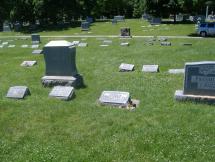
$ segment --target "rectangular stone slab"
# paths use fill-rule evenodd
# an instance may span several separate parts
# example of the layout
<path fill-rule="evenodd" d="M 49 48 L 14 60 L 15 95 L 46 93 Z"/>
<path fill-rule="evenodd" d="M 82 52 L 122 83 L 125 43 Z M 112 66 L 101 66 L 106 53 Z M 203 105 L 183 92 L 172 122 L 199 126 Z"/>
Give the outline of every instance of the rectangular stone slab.
<path fill-rule="evenodd" d="M 15 87 L 10 87 L 7 93 L 6 97 L 9 98 L 19 99 L 23 99 L 25 96 L 30 94 L 30 92 L 28 88 L 29 87 L 23 86 L 13 86 Z"/>
<path fill-rule="evenodd" d="M 42 50 L 34 50 L 33 49 L 32 54 L 40 54 L 44 51 Z"/>
<path fill-rule="evenodd" d="M 144 72 L 149 72 L 153 73 L 154 71 L 154 73 L 159 72 L 159 66 L 157 65 L 143 65 L 142 70 Z"/>
<path fill-rule="evenodd" d="M 74 92 L 74 88 L 73 87 L 65 86 L 55 86 L 51 91 L 49 94 L 50 97 L 53 97 L 64 100 L 69 100 L 71 99 Z"/>
<path fill-rule="evenodd" d="M 79 43 L 78 46 L 81 47 L 87 47 L 89 45 L 86 43 Z"/>
<path fill-rule="evenodd" d="M 185 69 L 170 69 L 169 68 L 168 73 L 173 74 L 184 74 L 185 73 Z"/>
<path fill-rule="evenodd" d="M 133 64 L 129 64 L 123 63 L 119 66 L 119 70 L 122 72 L 127 71 L 133 71 L 134 69 L 134 65 Z"/>
<path fill-rule="evenodd" d="M 16 46 L 14 45 L 9 45 L 8 48 L 14 48 Z"/>
<path fill-rule="evenodd" d="M 29 46 L 27 45 L 21 45 L 22 48 L 27 48 Z"/>
<path fill-rule="evenodd" d="M 129 46 L 129 43 L 128 42 L 124 42 L 119 45 L 123 46 Z"/>
<path fill-rule="evenodd" d="M 35 44 L 30 47 L 32 48 L 39 48 L 39 45 L 37 44 Z"/>
<path fill-rule="evenodd" d="M 112 91 L 103 91 L 99 99 L 99 101 L 101 104 L 105 104 L 115 106 L 127 106 L 128 103 L 130 98 L 130 94 L 128 92 Z"/>
<path fill-rule="evenodd" d="M 201 62 L 194 62 L 186 63 L 185 66 L 185 70 L 184 89 L 184 94 L 197 95 L 215 96 L 215 61 L 205 61 Z"/>
<path fill-rule="evenodd" d="M 37 61 L 23 61 L 21 65 L 21 66 L 25 67 L 29 67 L 33 66 L 37 64 Z"/>

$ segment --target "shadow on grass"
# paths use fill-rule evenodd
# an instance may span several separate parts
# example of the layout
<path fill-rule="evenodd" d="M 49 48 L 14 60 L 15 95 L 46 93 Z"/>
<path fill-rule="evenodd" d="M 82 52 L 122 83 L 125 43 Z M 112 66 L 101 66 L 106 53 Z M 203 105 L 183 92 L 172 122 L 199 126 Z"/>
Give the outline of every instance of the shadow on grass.
<path fill-rule="evenodd" d="M 175 21 L 177 22 L 171 21 L 162 21 L 162 24 L 177 24 L 175 25 L 180 24 L 196 24 L 196 23 L 189 21 Z"/>

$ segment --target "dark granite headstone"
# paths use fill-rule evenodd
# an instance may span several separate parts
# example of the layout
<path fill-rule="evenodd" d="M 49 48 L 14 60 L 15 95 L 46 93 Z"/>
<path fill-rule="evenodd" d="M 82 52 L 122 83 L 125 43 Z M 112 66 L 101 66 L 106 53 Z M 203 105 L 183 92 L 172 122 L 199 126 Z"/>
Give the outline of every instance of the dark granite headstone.
<path fill-rule="evenodd" d="M 24 86 L 13 86 L 15 87 L 10 87 L 8 91 L 6 96 L 7 98 L 22 99 L 27 95 L 30 95 L 30 91 L 29 91 L 28 87 Z"/>
<path fill-rule="evenodd" d="M 54 97 L 62 100 L 69 100 L 71 99 L 74 92 L 74 88 L 73 87 L 65 86 L 55 86 L 49 94 L 50 97 Z"/>
<path fill-rule="evenodd" d="M 161 18 L 153 17 L 150 22 L 152 26 L 153 25 L 156 25 L 161 24 Z"/>
<path fill-rule="evenodd" d="M 37 44 L 40 43 L 40 35 L 38 34 L 33 34 L 31 35 L 32 41 L 33 44 Z"/>
<path fill-rule="evenodd" d="M 52 85 L 61 85 L 70 81 L 69 80 L 68 78 L 72 78 L 70 83 L 68 84 L 75 86 L 81 85 L 82 83 L 82 78 L 78 73 L 76 66 L 76 47 L 72 46 L 72 43 L 63 40 L 61 41 L 51 41 L 47 44 L 45 46 L 43 50 L 45 60 L 46 68 L 46 76 L 42 78 L 42 82 L 46 87 L 46 83 L 51 86 L 53 82 L 54 83 L 57 83 Z M 46 77 L 50 76 L 54 79 L 52 79 Z M 75 81 L 77 82 L 73 84 L 74 80 Z M 50 80 L 54 80 L 51 83 Z M 63 78 L 67 78 L 66 80 Z M 62 78 L 62 79 L 59 78 L 63 77 Z M 48 82 L 45 81 L 48 80 Z"/>
<path fill-rule="evenodd" d="M 84 31 L 88 31 L 90 26 L 90 23 L 88 22 L 82 22 L 81 25 L 81 30 Z"/>
<path fill-rule="evenodd" d="M 199 99 L 197 100 L 202 100 L 206 99 L 207 100 L 211 100 L 215 101 L 215 61 L 205 61 L 201 62 L 196 62 L 186 63 L 185 66 L 185 72 L 184 87 L 183 91 L 179 90 L 176 91 L 175 96 L 176 99 L 178 100 L 195 99 L 193 100 Z"/>
<path fill-rule="evenodd" d="M 121 28 L 120 31 L 120 36 L 123 37 L 131 37 L 130 28 Z"/>
<path fill-rule="evenodd" d="M 93 24 L 93 17 L 87 16 L 86 21 L 91 24 L 92 22 Z"/>

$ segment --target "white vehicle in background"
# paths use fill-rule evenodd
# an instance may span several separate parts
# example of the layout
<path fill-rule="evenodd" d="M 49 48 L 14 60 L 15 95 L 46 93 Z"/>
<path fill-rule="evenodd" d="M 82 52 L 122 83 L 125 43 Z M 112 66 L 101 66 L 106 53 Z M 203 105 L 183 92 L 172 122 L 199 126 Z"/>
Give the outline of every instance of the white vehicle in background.
<path fill-rule="evenodd" d="M 199 23 L 196 28 L 197 32 L 197 34 L 203 37 L 210 36 L 211 36 L 215 35 L 215 22 L 206 22 L 202 23 Z"/>

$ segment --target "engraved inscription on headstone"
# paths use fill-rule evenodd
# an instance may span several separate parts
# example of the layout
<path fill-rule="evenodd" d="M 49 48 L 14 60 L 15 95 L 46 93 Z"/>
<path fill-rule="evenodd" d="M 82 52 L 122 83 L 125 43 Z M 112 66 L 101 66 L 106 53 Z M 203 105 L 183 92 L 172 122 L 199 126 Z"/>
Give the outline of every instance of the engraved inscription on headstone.
<path fill-rule="evenodd" d="M 182 90 L 178 90 L 175 92 L 175 96 L 176 100 L 186 100 L 188 99 L 204 101 L 204 100 L 208 101 L 212 100 L 214 103 L 215 99 L 215 61 L 203 61 L 201 62 L 196 62 L 186 63 L 185 66 L 185 71 L 184 88 L 182 92 Z"/>
<path fill-rule="evenodd" d="M 37 61 L 23 61 L 21 65 L 21 66 L 25 67 L 29 67 L 33 66 L 37 64 Z"/>
<path fill-rule="evenodd" d="M 185 66 L 185 73 L 184 90 L 184 94 L 188 94 L 205 95 L 215 95 L 215 62 L 198 62 L 194 63 L 186 63 Z"/>
<path fill-rule="evenodd" d="M 127 92 L 111 91 L 103 91 L 99 99 L 99 102 L 102 104 L 109 104 L 115 106 L 127 106 L 128 103 L 130 99 L 130 94 Z"/>
<path fill-rule="evenodd" d="M 54 97 L 62 100 L 69 100 L 71 99 L 74 92 L 74 88 L 73 87 L 65 86 L 55 86 L 49 94 L 50 97 Z"/>
<path fill-rule="evenodd" d="M 159 66 L 157 65 L 143 65 L 142 70 L 144 72 L 152 72 L 150 73 L 156 72 L 154 73 L 159 72 Z"/>
<path fill-rule="evenodd" d="M 24 86 L 13 86 L 15 87 L 10 87 L 8 91 L 6 96 L 7 98 L 22 99 L 27 95 L 30 95 L 30 91 L 29 91 L 28 87 Z"/>
<path fill-rule="evenodd" d="M 132 71 L 134 70 L 134 66 L 135 65 L 131 64 L 122 63 L 119 67 L 119 71 L 121 72 Z"/>

